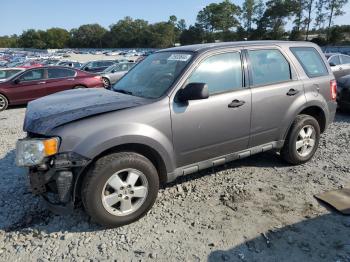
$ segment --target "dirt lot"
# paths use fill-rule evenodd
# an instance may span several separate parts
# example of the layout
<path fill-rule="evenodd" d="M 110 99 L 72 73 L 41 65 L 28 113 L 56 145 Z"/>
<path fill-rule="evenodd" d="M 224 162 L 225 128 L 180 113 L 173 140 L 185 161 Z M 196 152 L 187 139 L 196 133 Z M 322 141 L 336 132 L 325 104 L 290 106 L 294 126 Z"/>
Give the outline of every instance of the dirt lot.
<path fill-rule="evenodd" d="M 116 229 L 105 230 L 91 222 L 80 207 L 74 214 L 66 216 L 57 216 L 47 212 L 40 198 L 34 197 L 29 193 L 24 170 L 15 167 L 14 156 L 15 141 L 24 135 L 21 129 L 25 108 L 14 108 L 0 114 L 0 261 L 148 261 L 153 260 L 166 261 L 350 261 L 350 217 L 343 216 L 321 205 L 315 199 L 312 195 L 328 190 L 350 186 L 350 115 L 338 114 L 335 122 L 322 137 L 320 148 L 312 161 L 302 166 L 293 167 L 286 165 L 275 153 L 265 153 L 221 167 L 183 178 L 163 188 L 154 207 L 145 218 L 131 225 Z"/>

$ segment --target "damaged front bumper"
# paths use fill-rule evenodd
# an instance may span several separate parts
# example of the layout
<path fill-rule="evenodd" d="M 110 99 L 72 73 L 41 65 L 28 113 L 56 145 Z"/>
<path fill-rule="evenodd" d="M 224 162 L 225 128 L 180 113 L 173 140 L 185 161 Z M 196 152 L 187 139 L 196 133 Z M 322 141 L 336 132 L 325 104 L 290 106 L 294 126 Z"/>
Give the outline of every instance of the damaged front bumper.
<path fill-rule="evenodd" d="M 31 190 L 34 195 L 42 195 L 50 210 L 56 213 L 67 213 L 73 210 L 77 180 L 90 162 L 90 160 L 73 152 L 61 153 L 49 159 L 43 164 L 39 166 L 30 167 L 28 173 Z"/>

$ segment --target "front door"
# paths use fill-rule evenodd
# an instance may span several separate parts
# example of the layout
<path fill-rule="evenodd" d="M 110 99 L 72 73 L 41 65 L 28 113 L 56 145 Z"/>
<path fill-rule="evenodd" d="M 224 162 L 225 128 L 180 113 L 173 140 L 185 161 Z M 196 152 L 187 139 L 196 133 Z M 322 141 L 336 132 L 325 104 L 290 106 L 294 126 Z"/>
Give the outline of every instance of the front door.
<path fill-rule="evenodd" d="M 25 72 L 17 78 L 17 80 L 13 81 L 13 86 L 11 92 L 11 97 L 10 99 L 13 104 L 19 104 L 28 102 L 46 95 L 45 87 L 46 83 L 44 74 L 45 70 L 43 69 L 30 69 Z"/>
<path fill-rule="evenodd" d="M 246 149 L 248 145 L 250 126 L 251 102 L 251 91 L 244 87 L 243 69 L 240 52 L 236 51 L 226 53 L 220 53 L 211 55 L 203 60 L 196 69 L 195 68 L 185 83 L 207 83 L 209 90 L 209 98 L 185 103 L 176 102 L 176 97 L 171 103 L 171 115 L 172 121 L 173 141 L 177 156 L 177 166 L 183 166 Z"/>

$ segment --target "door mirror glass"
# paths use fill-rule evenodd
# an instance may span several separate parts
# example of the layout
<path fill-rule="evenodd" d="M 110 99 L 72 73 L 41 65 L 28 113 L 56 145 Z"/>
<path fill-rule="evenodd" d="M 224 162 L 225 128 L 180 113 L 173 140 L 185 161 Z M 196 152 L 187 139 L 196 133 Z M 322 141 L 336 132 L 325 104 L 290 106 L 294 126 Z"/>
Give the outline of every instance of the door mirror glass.
<path fill-rule="evenodd" d="M 328 64 L 332 67 L 333 67 L 337 65 L 332 62 L 331 62 Z"/>
<path fill-rule="evenodd" d="M 14 80 L 14 84 L 19 84 L 21 82 L 19 78 L 18 78 Z"/>
<path fill-rule="evenodd" d="M 207 84 L 203 83 L 190 83 L 186 85 L 185 88 L 181 89 L 178 94 L 178 100 L 181 102 L 186 102 L 190 100 L 196 100 L 207 99 L 209 96 L 209 92 Z"/>
<path fill-rule="evenodd" d="M 85 67 L 84 69 L 85 71 L 89 71 L 91 69 L 89 67 Z"/>

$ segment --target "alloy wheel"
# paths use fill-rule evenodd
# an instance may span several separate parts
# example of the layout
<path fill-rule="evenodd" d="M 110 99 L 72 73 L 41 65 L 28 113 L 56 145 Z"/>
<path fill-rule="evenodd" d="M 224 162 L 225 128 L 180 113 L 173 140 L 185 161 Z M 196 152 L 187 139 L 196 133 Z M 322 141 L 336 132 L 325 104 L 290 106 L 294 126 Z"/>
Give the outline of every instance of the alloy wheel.
<path fill-rule="evenodd" d="M 316 132 L 313 126 L 309 125 L 305 125 L 300 131 L 296 142 L 296 149 L 298 154 L 302 157 L 306 157 L 313 151 L 316 141 Z"/>
<path fill-rule="evenodd" d="M 111 214 L 117 216 L 125 216 L 133 213 L 142 206 L 146 199 L 148 194 L 148 182 L 146 177 L 141 171 L 134 169 L 125 169 L 115 173 L 108 179 L 103 188 L 102 193 L 102 202 L 105 209 Z"/>

